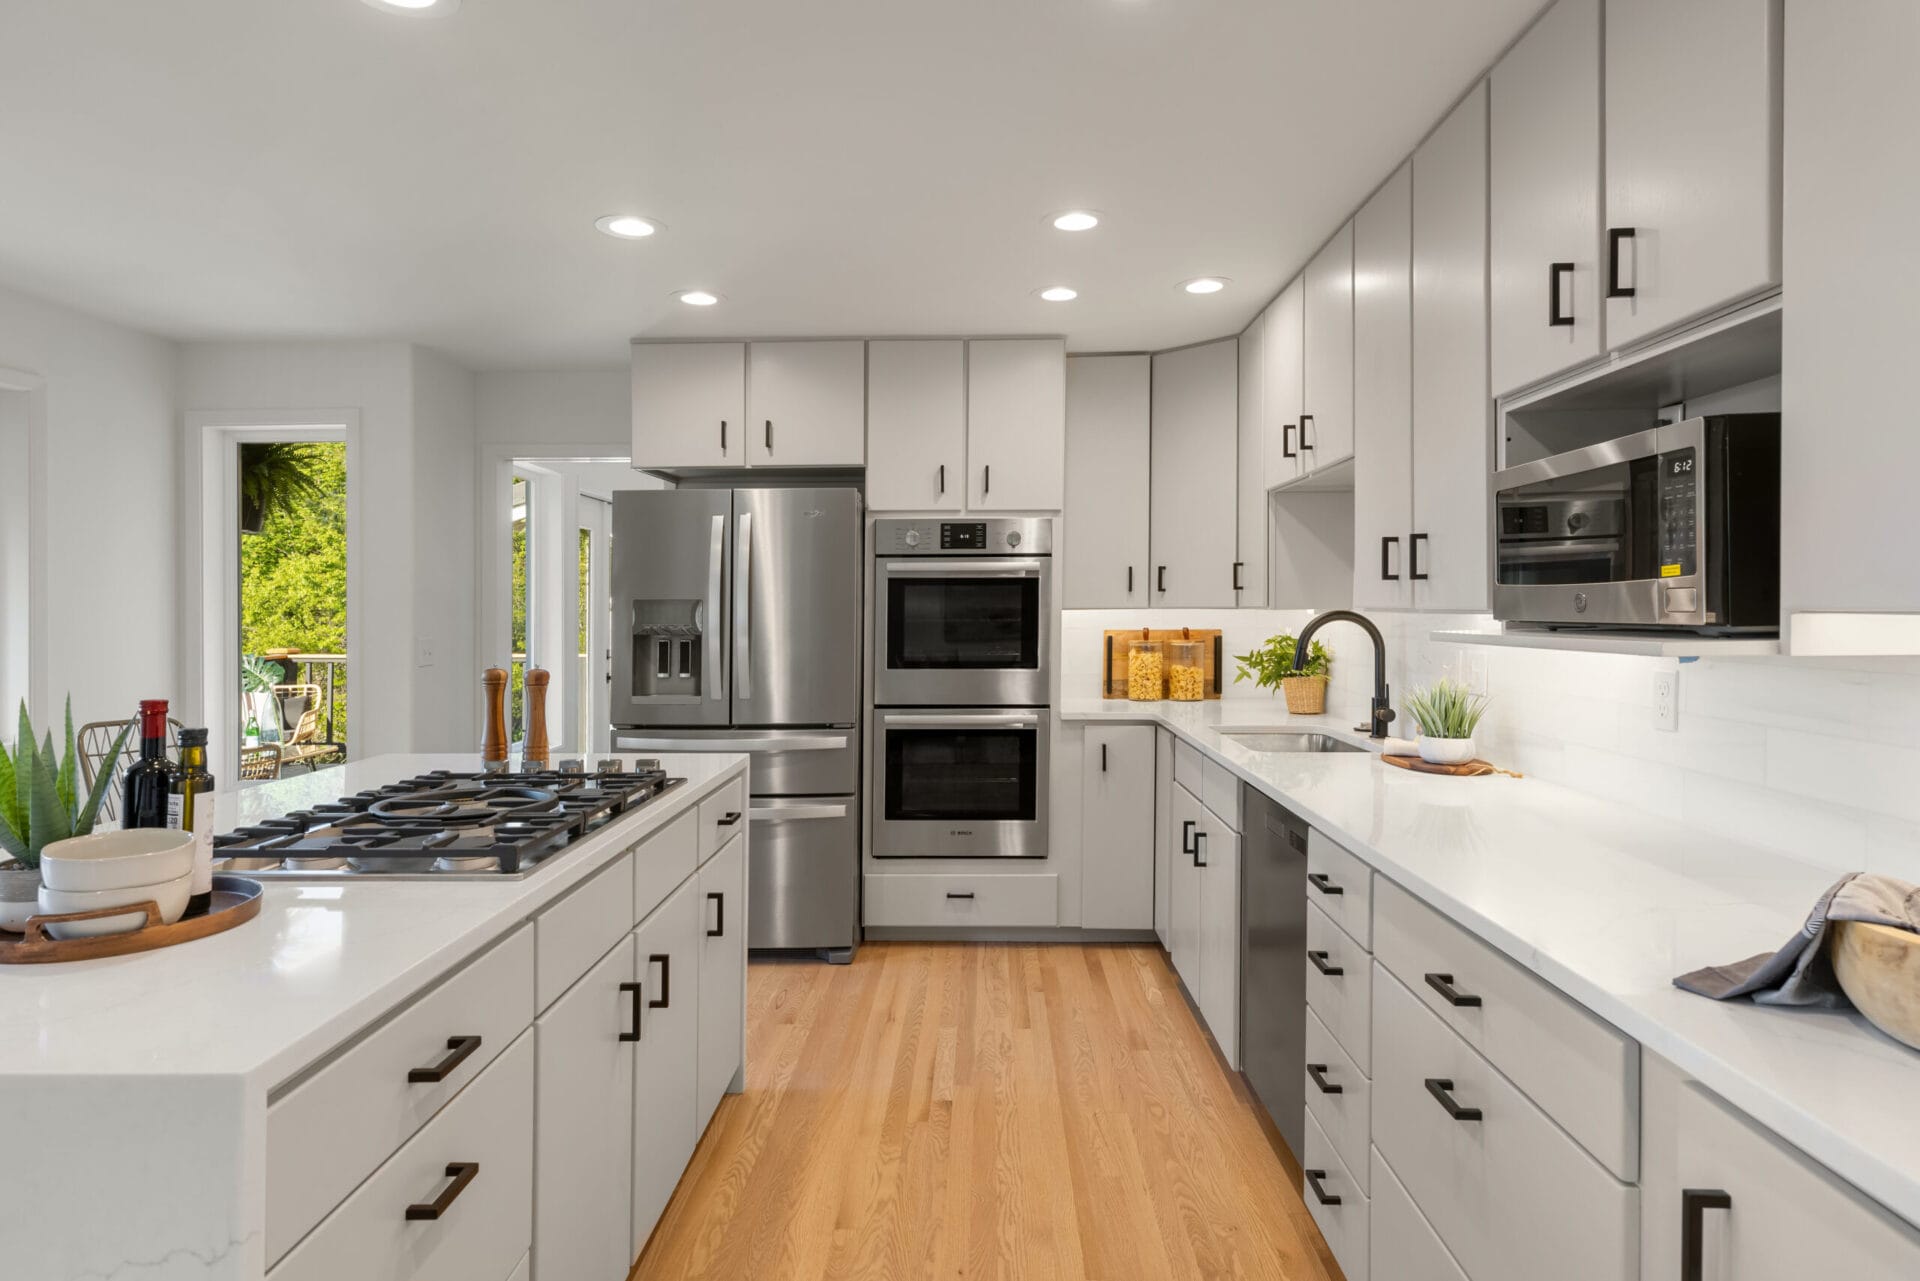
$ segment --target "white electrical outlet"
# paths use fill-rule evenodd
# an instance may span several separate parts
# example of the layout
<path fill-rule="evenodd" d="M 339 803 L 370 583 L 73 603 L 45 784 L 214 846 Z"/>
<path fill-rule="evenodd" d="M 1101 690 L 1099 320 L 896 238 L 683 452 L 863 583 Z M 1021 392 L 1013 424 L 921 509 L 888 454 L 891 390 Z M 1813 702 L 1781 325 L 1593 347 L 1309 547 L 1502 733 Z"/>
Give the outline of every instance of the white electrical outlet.
<path fill-rule="evenodd" d="M 1463 656 L 1461 678 L 1472 694 L 1483 696 L 1488 695 L 1488 656 L 1485 648 L 1475 648 Z"/>
<path fill-rule="evenodd" d="M 1678 672 L 1671 670 L 1655 672 L 1654 679 L 1653 725 L 1656 730 L 1667 732 L 1677 731 L 1677 694 Z"/>
<path fill-rule="evenodd" d="M 430 639 L 421 639 L 417 643 L 416 666 L 422 668 L 434 666 L 435 658 L 433 643 Z"/>

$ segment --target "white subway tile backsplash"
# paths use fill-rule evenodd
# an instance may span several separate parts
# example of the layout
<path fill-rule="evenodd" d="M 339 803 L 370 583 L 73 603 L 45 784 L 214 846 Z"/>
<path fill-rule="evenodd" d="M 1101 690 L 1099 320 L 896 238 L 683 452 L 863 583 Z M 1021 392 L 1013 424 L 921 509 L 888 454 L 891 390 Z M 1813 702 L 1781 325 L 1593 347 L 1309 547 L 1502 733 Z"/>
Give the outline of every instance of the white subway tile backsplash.
<path fill-rule="evenodd" d="M 1386 638 L 1397 733 L 1413 734 L 1404 699 L 1411 689 L 1446 674 L 1463 680 L 1482 670 L 1491 704 L 1479 736 L 1482 755 L 1503 766 L 1839 871 L 1865 868 L 1920 882 L 1920 660 L 1659 659 L 1543 650 L 1472 647 L 1430 638 L 1438 630 L 1497 630 L 1489 615 L 1370 614 Z M 1108 627 L 1221 627 L 1229 653 L 1243 652 L 1277 631 L 1299 631 L 1311 611 L 1072 611 L 1063 616 L 1063 694 L 1086 695 L 1098 692 L 1099 633 Z M 1372 653 L 1363 633 L 1351 626 L 1331 625 L 1319 634 L 1334 656 L 1328 718 L 1350 725 L 1364 719 L 1372 685 Z M 1678 674 L 1678 731 L 1657 732 L 1652 724 L 1653 674 L 1664 669 Z M 1230 659 L 1226 676 L 1231 697 L 1259 696 L 1249 684 L 1233 689 Z"/>

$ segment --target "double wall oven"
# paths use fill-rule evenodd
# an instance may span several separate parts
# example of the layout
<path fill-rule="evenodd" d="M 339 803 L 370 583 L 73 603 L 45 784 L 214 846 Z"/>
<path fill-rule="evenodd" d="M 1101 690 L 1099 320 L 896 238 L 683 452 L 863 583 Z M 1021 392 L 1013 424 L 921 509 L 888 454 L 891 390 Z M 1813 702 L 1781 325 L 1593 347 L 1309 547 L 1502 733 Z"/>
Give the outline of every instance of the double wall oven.
<path fill-rule="evenodd" d="M 946 520 L 888 519 L 874 524 L 873 738 L 868 791 L 872 813 L 872 852 L 876 858 L 1041 858 L 1047 856 L 1047 792 L 1051 673 L 1051 523 L 1044 519 Z"/>

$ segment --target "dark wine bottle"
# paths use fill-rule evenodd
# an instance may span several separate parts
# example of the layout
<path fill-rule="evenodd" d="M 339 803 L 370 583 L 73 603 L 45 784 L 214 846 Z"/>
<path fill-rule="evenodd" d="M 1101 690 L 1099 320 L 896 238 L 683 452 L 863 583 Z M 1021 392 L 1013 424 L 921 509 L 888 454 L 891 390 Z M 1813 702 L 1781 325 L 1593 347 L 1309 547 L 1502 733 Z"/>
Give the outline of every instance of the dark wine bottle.
<path fill-rule="evenodd" d="M 141 742 L 139 758 L 127 770 L 124 781 L 121 821 L 124 828 L 163 828 L 168 826 L 169 799 L 175 768 L 168 756 L 166 743 L 168 704 L 166 700 L 142 700 L 140 704 Z"/>
<path fill-rule="evenodd" d="M 181 730 L 179 739 L 180 759 L 170 787 L 169 806 L 169 826 L 190 832 L 195 840 L 189 903 L 185 914 L 192 916 L 203 915 L 210 905 L 213 855 L 215 777 L 207 769 L 207 730 L 202 727 Z"/>

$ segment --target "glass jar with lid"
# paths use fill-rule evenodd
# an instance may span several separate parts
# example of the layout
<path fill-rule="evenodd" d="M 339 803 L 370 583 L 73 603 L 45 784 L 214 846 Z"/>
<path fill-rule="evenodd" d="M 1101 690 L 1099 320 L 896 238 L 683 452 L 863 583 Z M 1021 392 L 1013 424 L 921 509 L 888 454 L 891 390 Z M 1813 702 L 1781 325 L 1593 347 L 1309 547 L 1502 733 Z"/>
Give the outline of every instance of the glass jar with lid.
<path fill-rule="evenodd" d="M 1205 642 L 1187 638 L 1167 642 L 1166 676 L 1169 697 L 1176 701 L 1199 701 L 1204 699 L 1206 690 L 1205 671 Z"/>
<path fill-rule="evenodd" d="M 1163 643 L 1144 636 L 1129 641 L 1127 655 L 1127 698 L 1132 701 L 1158 701 L 1165 697 L 1165 656 Z"/>

